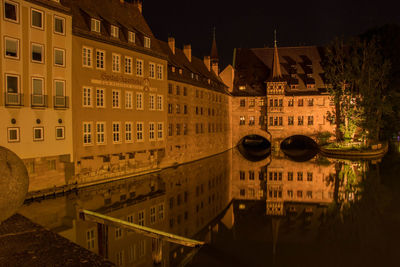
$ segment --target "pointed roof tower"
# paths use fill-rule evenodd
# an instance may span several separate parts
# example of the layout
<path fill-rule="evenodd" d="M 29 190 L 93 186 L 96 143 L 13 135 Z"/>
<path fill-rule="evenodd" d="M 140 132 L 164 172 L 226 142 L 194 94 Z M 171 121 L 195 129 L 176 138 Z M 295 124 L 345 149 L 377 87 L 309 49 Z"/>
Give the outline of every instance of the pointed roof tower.
<path fill-rule="evenodd" d="M 211 54 L 210 59 L 211 57 L 211 62 L 217 62 L 219 61 L 217 48 L 216 41 L 216 29 L 214 26 L 213 33 L 213 41 L 211 50 Z"/>
<path fill-rule="evenodd" d="M 282 74 L 280 66 L 278 51 L 277 45 L 276 34 L 276 29 L 274 32 L 274 52 L 273 63 L 272 80 L 274 81 L 282 79 Z"/>

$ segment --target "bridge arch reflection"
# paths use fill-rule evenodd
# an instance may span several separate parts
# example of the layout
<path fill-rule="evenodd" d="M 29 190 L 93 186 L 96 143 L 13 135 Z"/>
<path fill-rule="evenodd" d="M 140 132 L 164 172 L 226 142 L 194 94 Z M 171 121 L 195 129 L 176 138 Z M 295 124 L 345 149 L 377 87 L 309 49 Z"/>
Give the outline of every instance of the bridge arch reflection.
<path fill-rule="evenodd" d="M 303 135 L 294 135 L 289 137 L 288 137 L 282 141 L 280 145 L 280 149 L 292 160 L 301 162 L 310 160 L 319 152 L 318 145 L 313 139 L 307 136 Z"/>
<path fill-rule="evenodd" d="M 257 162 L 255 161 L 260 161 L 266 158 L 270 155 L 271 149 L 271 145 L 270 141 L 263 137 L 262 136 L 253 134 L 254 135 L 248 135 L 243 137 L 238 143 L 237 147 L 243 157 L 250 161 Z"/>

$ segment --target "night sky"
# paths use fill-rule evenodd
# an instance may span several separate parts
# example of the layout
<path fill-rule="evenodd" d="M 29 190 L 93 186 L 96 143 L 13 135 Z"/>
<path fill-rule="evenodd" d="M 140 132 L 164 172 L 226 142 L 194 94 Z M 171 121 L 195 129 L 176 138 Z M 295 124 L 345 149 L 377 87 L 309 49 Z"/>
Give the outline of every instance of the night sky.
<path fill-rule="evenodd" d="M 143 0 L 143 13 L 156 38 L 166 41 L 169 36 L 175 37 L 177 47 L 182 48 L 184 44 L 192 44 L 192 53 L 196 56 L 202 58 L 210 53 L 212 39 L 213 27 L 216 27 L 217 44 L 222 67 L 232 63 L 233 48 L 238 47 L 242 48 L 273 46 L 273 30 L 277 30 L 278 46 L 319 45 L 328 44 L 335 36 L 352 36 L 362 33 L 368 29 L 390 23 L 400 24 L 400 13 L 394 1 L 372 1 L 357 1 L 345 0 L 327 2 L 323 0 L 315 1 L 269 1 L 265 0 L 253 1 L 191 0 L 178 0 L 174 1 L 156 0 Z"/>

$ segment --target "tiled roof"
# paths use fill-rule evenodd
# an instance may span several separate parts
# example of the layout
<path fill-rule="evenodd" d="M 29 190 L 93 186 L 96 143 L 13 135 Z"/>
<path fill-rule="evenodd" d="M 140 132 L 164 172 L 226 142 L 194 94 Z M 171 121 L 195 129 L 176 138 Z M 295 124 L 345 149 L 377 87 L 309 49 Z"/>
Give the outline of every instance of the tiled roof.
<path fill-rule="evenodd" d="M 306 47 L 284 47 L 278 48 L 280 67 L 284 81 L 287 81 L 288 84 L 298 84 L 298 89 L 288 89 L 284 94 L 291 95 L 296 95 L 319 94 L 325 92 L 326 86 L 324 82 L 324 73 L 321 64 L 321 59 L 324 53 L 323 47 L 310 46 Z M 232 95 L 239 96 L 262 96 L 266 94 L 266 82 L 272 81 L 272 75 L 274 52 L 274 48 L 259 48 L 245 49 L 241 48 L 236 50 L 234 62 L 235 62 L 235 77 Z M 307 84 L 315 84 L 315 89 L 307 88 Z M 245 90 L 240 90 L 239 87 L 243 89 Z"/>
<path fill-rule="evenodd" d="M 175 48 L 175 54 L 173 54 L 167 42 L 162 41 L 158 40 L 160 48 L 162 49 L 163 53 L 168 56 L 168 79 L 190 84 L 198 86 L 222 93 L 227 93 L 227 87 L 217 75 L 213 71 L 209 71 L 206 66 L 202 60 L 192 55 L 190 62 L 184 53 L 181 49 Z M 175 72 L 170 71 L 172 66 L 176 68 Z M 198 79 L 192 77 L 192 72 L 194 75 L 198 75 Z M 182 74 L 179 73 L 179 69 L 182 69 Z M 208 80 L 211 80 L 209 85 Z"/>
<path fill-rule="evenodd" d="M 80 35 L 103 42 L 109 43 L 155 56 L 164 57 L 150 28 L 136 5 L 131 3 L 121 3 L 120 0 L 61 0 L 62 4 L 71 8 L 73 19 L 73 34 Z M 101 21 L 101 33 L 99 34 L 91 31 L 91 17 Z M 111 24 L 120 27 L 119 39 L 111 37 L 110 30 Z M 128 31 L 133 31 L 136 35 L 134 44 L 128 42 Z M 151 48 L 144 48 L 144 37 L 150 38 L 151 42 Z"/>
<path fill-rule="evenodd" d="M 53 10 L 64 13 L 68 14 L 70 13 L 70 9 L 69 8 L 64 6 L 60 3 L 54 1 L 46 0 L 25 0 L 25 1 L 40 5 Z"/>

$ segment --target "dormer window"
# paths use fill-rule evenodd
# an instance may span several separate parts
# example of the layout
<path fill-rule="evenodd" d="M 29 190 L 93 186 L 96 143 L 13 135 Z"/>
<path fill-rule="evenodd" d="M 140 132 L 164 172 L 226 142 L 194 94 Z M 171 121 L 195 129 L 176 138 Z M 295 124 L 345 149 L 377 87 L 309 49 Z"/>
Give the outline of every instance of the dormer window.
<path fill-rule="evenodd" d="M 191 78 L 194 79 L 194 73 L 191 73 Z"/>
<path fill-rule="evenodd" d="M 146 37 L 144 37 L 144 47 L 149 48 L 150 48 L 150 38 Z"/>
<path fill-rule="evenodd" d="M 172 72 L 175 72 L 175 67 L 173 65 L 171 68 Z"/>
<path fill-rule="evenodd" d="M 182 74 L 182 69 L 179 69 L 179 74 Z"/>
<path fill-rule="evenodd" d="M 119 28 L 117 26 L 111 25 L 111 36 L 115 38 L 119 38 Z"/>
<path fill-rule="evenodd" d="M 128 41 L 132 43 L 135 43 L 135 33 L 130 31 L 128 33 Z"/>
<path fill-rule="evenodd" d="M 91 22 L 91 31 L 95 32 L 100 33 L 100 20 L 94 19 L 92 17 Z"/>
<path fill-rule="evenodd" d="M 239 86 L 239 90 L 245 90 L 246 88 L 246 86 L 242 85 L 243 86 Z"/>

